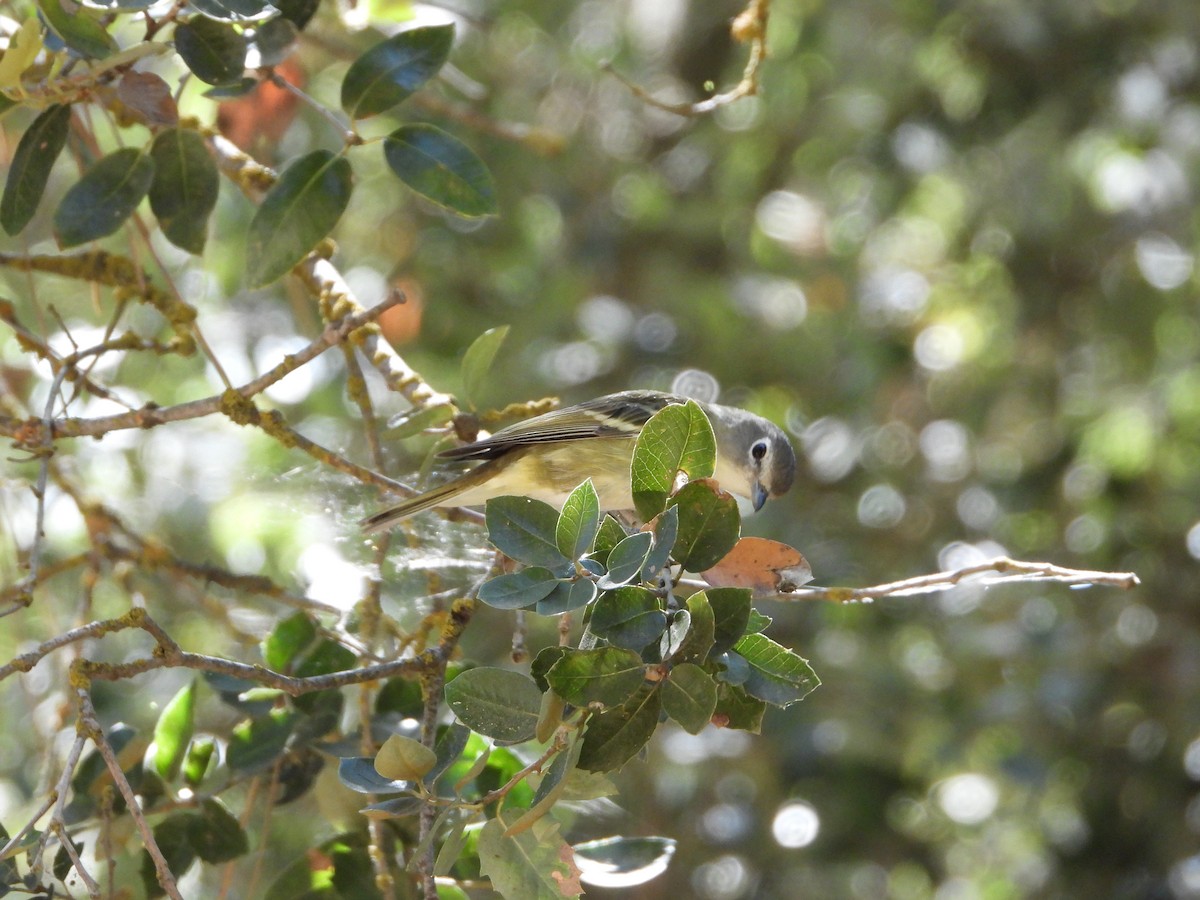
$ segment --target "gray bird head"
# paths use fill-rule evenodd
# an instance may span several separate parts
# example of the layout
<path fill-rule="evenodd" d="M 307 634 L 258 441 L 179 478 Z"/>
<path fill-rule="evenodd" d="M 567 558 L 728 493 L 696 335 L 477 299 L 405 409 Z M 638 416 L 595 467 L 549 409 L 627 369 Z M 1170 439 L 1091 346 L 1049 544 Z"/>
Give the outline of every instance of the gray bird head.
<path fill-rule="evenodd" d="M 705 409 L 713 426 L 718 452 L 715 476 L 724 489 L 747 498 L 755 511 L 761 509 L 767 499 L 777 497 L 787 492 L 794 482 L 797 464 L 793 448 L 785 433 L 771 421 L 737 408 L 708 404 Z"/>

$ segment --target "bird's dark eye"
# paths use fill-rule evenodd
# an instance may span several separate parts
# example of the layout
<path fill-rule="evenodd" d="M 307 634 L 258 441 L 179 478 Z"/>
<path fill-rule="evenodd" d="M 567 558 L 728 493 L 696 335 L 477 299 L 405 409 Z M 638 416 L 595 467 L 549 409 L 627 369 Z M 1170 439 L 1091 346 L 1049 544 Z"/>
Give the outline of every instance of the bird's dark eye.
<path fill-rule="evenodd" d="M 756 461 L 760 461 L 766 456 L 768 449 L 768 445 L 766 441 L 761 440 L 752 445 L 751 452 L 752 456 Z"/>

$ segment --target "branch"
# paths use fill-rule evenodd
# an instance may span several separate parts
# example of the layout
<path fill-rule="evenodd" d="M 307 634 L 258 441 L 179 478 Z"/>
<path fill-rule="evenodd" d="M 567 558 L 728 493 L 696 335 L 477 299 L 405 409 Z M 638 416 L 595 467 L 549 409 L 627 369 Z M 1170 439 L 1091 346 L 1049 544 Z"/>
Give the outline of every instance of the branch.
<path fill-rule="evenodd" d="M 840 603 L 868 603 L 878 599 L 934 593 L 950 589 L 962 584 L 972 584 L 989 587 L 1003 584 L 1053 582 L 1078 588 L 1100 586 L 1129 590 L 1139 585 L 1141 581 L 1135 573 L 1108 572 L 1072 569 L 1049 563 L 1013 560 L 1007 557 L 997 558 L 955 570 L 929 574 L 864 588 L 804 586 L 791 591 L 770 594 L 764 599 L 785 600 L 816 600 Z"/>

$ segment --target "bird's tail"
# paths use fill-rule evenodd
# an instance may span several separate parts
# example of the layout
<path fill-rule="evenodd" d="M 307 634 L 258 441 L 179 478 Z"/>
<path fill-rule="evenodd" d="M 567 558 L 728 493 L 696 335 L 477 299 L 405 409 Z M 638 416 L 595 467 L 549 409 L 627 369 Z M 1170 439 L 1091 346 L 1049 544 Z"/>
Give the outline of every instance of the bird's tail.
<path fill-rule="evenodd" d="M 452 505 L 444 502 L 464 491 L 467 486 L 462 483 L 466 480 L 465 476 L 453 480 L 367 517 L 359 523 L 364 534 L 371 534 L 385 530 L 402 519 L 421 511 L 442 505 Z"/>

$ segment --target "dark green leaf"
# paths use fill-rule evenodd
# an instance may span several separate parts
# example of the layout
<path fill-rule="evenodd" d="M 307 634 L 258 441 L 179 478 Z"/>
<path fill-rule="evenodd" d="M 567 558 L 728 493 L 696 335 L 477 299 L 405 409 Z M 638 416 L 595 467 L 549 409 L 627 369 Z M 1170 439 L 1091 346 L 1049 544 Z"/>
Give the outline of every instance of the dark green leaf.
<path fill-rule="evenodd" d="M 405 781 L 394 781 L 380 774 L 376 769 L 374 759 L 370 757 L 351 757 L 339 759 L 338 778 L 343 785 L 353 791 L 366 794 L 389 794 L 413 789 L 413 785 Z"/>
<path fill-rule="evenodd" d="M 523 497 L 498 497 L 486 502 L 485 512 L 489 541 L 500 551 L 511 558 L 530 565 L 556 569 L 570 562 L 558 551 L 556 537 L 559 512 L 546 503 Z"/>
<path fill-rule="evenodd" d="M 544 648 L 536 655 L 531 665 L 531 675 L 542 692 L 550 690 L 550 686 L 546 676 L 550 669 L 569 652 L 573 652 L 569 648 L 557 645 L 552 645 Z"/>
<path fill-rule="evenodd" d="M 639 532 L 625 538 L 612 549 L 607 559 L 608 573 L 596 583 L 602 589 L 610 589 L 622 586 L 638 578 L 649 555 L 653 544 L 653 534 L 649 532 Z"/>
<path fill-rule="evenodd" d="M 286 274 L 332 231 L 346 208 L 352 188 L 352 171 L 348 160 L 327 150 L 317 150 L 297 159 L 286 168 L 268 193 L 251 221 L 247 241 L 248 279 L 253 287 L 263 286 Z"/>
<path fill-rule="evenodd" d="M 751 593 L 748 589 L 738 588 L 711 588 L 704 592 L 712 611 L 714 627 L 714 644 L 709 654 L 713 656 L 719 655 L 732 648 L 745 633 L 751 607 Z"/>
<path fill-rule="evenodd" d="M 502 609 L 520 609 L 529 607 L 551 594 L 562 582 L 547 568 L 534 566 L 514 573 L 506 573 L 491 579 L 481 586 L 478 595 L 479 600 L 492 607 Z"/>
<path fill-rule="evenodd" d="M 76 794 L 84 794 L 92 790 L 99 779 L 108 777 L 107 765 L 98 751 L 93 751 L 83 758 L 71 780 L 71 787 Z M 128 756 L 130 751 L 137 751 L 141 744 L 141 750 L 145 749 L 144 742 L 135 742 L 139 731 L 127 725 L 117 724 L 106 732 L 105 736 L 111 748 L 125 767 L 126 763 L 124 757 Z"/>
<path fill-rule="evenodd" d="M 802 699 L 821 683 L 806 661 L 798 655 L 761 634 L 747 634 L 733 648 L 750 664 L 751 673 L 744 685 L 746 692 L 751 695 L 774 705 L 785 707 Z"/>
<path fill-rule="evenodd" d="M 206 798 L 200 803 L 199 814 L 192 822 L 190 833 L 193 849 L 202 861 L 213 864 L 227 862 L 247 853 L 249 848 L 246 834 L 238 821 L 217 798 Z"/>
<path fill-rule="evenodd" d="M 304 658 L 295 669 L 294 675 L 304 678 L 324 675 L 353 669 L 357 659 L 353 652 L 330 638 L 325 638 L 320 641 Z"/>
<path fill-rule="evenodd" d="M 642 580 L 654 582 L 660 577 L 667 566 L 676 544 L 679 526 L 679 512 L 677 506 L 670 506 L 654 520 L 654 545 L 642 569 Z"/>
<path fill-rule="evenodd" d="M 766 709 L 765 701 L 749 696 L 742 687 L 724 683 L 718 683 L 717 704 L 713 717 L 714 725 L 748 731 L 755 734 L 760 733 L 762 720 Z"/>
<path fill-rule="evenodd" d="M 581 705 L 597 702 L 610 707 L 622 704 L 641 686 L 645 678 L 645 664 L 636 652 L 615 647 L 604 647 L 594 649 L 569 651 L 547 672 L 547 680 L 555 693 L 570 703 Z"/>
<path fill-rule="evenodd" d="M 602 772 L 619 769 L 642 749 L 653 735 L 657 727 L 661 708 L 660 696 L 655 687 L 647 684 L 622 705 L 595 713 L 589 717 L 578 767 L 588 771 Z"/>
<path fill-rule="evenodd" d="M 272 631 L 261 643 L 261 651 L 265 665 L 271 670 L 282 673 L 287 672 L 290 665 L 297 656 L 308 648 L 316 638 L 317 633 L 315 624 L 307 613 L 299 611 L 277 623 Z"/>
<path fill-rule="evenodd" d="M 717 685 L 713 678 L 693 663 L 683 663 L 672 668 L 669 677 L 661 686 L 663 710 L 690 733 L 697 734 L 708 724 L 715 710 L 717 699 Z"/>
<path fill-rule="evenodd" d="M 273 0 L 273 5 L 280 10 L 282 17 L 293 23 L 298 30 L 303 30 L 316 12 L 319 7 L 320 0 Z"/>
<path fill-rule="evenodd" d="M 513 743 L 528 740 L 534 736 L 541 700 L 541 693 L 532 678 L 521 673 L 506 669 L 480 667 L 464 671 L 445 686 L 446 701 L 459 720 L 476 732 L 503 742 Z"/>
<path fill-rule="evenodd" d="M 154 765 L 156 770 L 163 779 L 172 780 L 177 776 L 193 734 L 196 682 L 192 680 L 180 690 L 164 708 L 157 721 L 154 731 L 155 748 Z"/>
<path fill-rule="evenodd" d="M 693 401 L 667 406 L 650 418 L 637 437 L 631 465 L 631 481 L 635 505 L 641 518 L 648 521 L 663 511 L 678 473 L 682 471 L 692 480 L 711 477 L 714 470 L 716 451 L 712 427 L 702 409 Z"/>
<path fill-rule="evenodd" d="M 410 678 L 396 677 L 385 682 L 375 699 L 375 713 L 380 714 L 394 713 L 403 717 L 418 718 L 422 710 L 421 686 L 417 680 Z"/>
<path fill-rule="evenodd" d="M 284 750 L 299 718 L 299 714 L 293 711 L 274 710 L 270 715 L 241 723 L 233 729 L 226 752 L 226 762 L 231 770 L 252 773 L 268 768 Z"/>
<path fill-rule="evenodd" d="M 673 649 L 673 656 L 680 662 L 688 661 L 702 664 L 706 661 L 715 643 L 715 620 L 713 611 L 706 593 L 699 592 L 688 597 L 686 603 L 689 616 L 689 628 L 681 643 Z"/>
<path fill-rule="evenodd" d="M 745 631 L 747 633 L 758 633 L 763 631 L 772 623 L 772 618 L 767 616 L 752 608 L 750 614 Z"/>
<path fill-rule="evenodd" d="M 60 846 L 54 857 L 52 871 L 55 878 L 60 881 L 64 881 L 68 876 L 73 866 L 73 861 L 65 846 Z M 82 855 L 84 845 L 82 841 L 76 842 L 72 840 L 72 846 L 77 856 Z M 7 895 L 6 887 L 13 881 L 7 881 L 0 877 L 0 896 Z M 7 843 L 7 835 L 4 835 L 5 843 Z"/>
<path fill-rule="evenodd" d="M 613 516 L 607 514 L 602 521 L 594 544 L 594 548 L 590 556 L 599 562 L 606 565 L 610 551 L 627 536 L 627 532 Z"/>
<path fill-rule="evenodd" d="M 485 164 L 468 146 L 446 132 L 427 124 L 403 125 L 384 140 L 384 153 L 389 167 L 410 188 L 427 199 L 462 216 L 471 217 L 495 215 L 498 210 L 493 179 Z"/>
<path fill-rule="evenodd" d="M 674 556 L 688 571 L 701 572 L 714 565 L 732 549 L 740 535 L 740 517 L 736 501 L 732 495 L 720 490 L 711 479 L 690 481 L 672 497 L 670 502 L 679 510 L 679 531 L 674 550 Z"/>
<path fill-rule="evenodd" d="M 571 581 L 561 581 L 553 591 L 537 603 L 535 608 L 538 615 L 553 616 L 585 607 L 595 599 L 597 592 L 596 584 L 589 579 L 582 578 Z"/>
<path fill-rule="evenodd" d="M 244 96 L 258 87 L 260 83 L 256 77 L 244 76 L 238 80 L 229 84 L 215 86 L 205 90 L 202 94 L 205 98 L 214 99 L 231 99 Z"/>
<path fill-rule="evenodd" d="M 443 728 L 437 739 L 434 749 L 436 754 L 437 760 L 435 765 L 425 776 L 427 783 L 431 784 L 435 781 L 452 765 L 459 759 L 467 745 L 471 735 L 471 730 L 457 721 Z"/>
<path fill-rule="evenodd" d="M 192 845 L 192 827 L 199 816 L 190 812 L 181 812 L 172 814 L 155 825 L 152 831 L 155 841 L 163 855 L 172 874 L 177 879 L 182 877 L 196 859 L 196 852 Z M 147 851 L 143 850 L 141 856 L 141 875 L 148 897 L 157 897 L 162 896 L 166 893 L 158 883 L 154 865 Z"/>
<path fill-rule="evenodd" d="M 175 41 L 176 49 L 183 61 L 196 77 L 209 84 L 221 86 L 241 81 L 245 69 L 246 41 L 242 34 L 228 24 L 200 15 L 178 24 L 175 29 Z"/>
<path fill-rule="evenodd" d="M 600 511 L 600 501 L 590 477 L 579 485 L 568 495 L 558 519 L 556 527 L 556 541 L 559 552 L 571 560 L 576 560 L 590 549 L 599 527 Z"/>
<path fill-rule="evenodd" d="M 188 0 L 191 7 L 213 19 L 231 22 L 243 22 L 264 19 L 275 13 L 276 9 L 268 0 Z"/>
<path fill-rule="evenodd" d="M 344 110 L 354 118 L 364 118 L 384 112 L 405 100 L 438 72 L 447 59 L 453 42 L 454 28 L 449 24 L 407 29 L 376 45 L 361 56 L 351 65 L 344 78 L 341 90 L 341 103 Z"/>
<path fill-rule="evenodd" d="M 70 188 L 60 203 L 54 217 L 54 231 L 60 247 L 69 248 L 116 232 L 148 193 L 153 180 L 155 168 L 152 160 L 135 148 L 124 148 L 107 155 L 92 165 L 78 182 Z"/>
<path fill-rule="evenodd" d="M 465 399 L 473 406 L 479 402 L 481 390 L 488 381 L 493 362 L 511 327 L 505 325 L 486 330 L 473 341 L 463 356 L 461 367 L 461 377 Z"/>
<path fill-rule="evenodd" d="M 76 8 L 69 12 L 59 0 L 38 0 L 38 7 L 51 30 L 70 48 L 86 58 L 103 59 L 119 49 L 116 42 L 101 23 L 94 18 L 92 13 Z"/>
<path fill-rule="evenodd" d="M 16 235 L 26 226 L 36 211 L 44 192 L 51 169 L 65 144 L 70 129 L 71 109 L 70 105 L 52 105 L 38 115 L 22 136 L 13 156 L 6 180 L 3 197 L 0 201 L 0 223 L 8 234 Z"/>
<path fill-rule="evenodd" d="M 633 650 L 641 650 L 660 638 L 666 625 L 666 614 L 661 607 L 660 601 L 651 591 L 635 586 L 627 586 L 603 594 L 596 603 L 589 621 L 589 628 L 597 636 L 615 646 Z"/>
<path fill-rule="evenodd" d="M 661 837 L 632 837 L 616 836 L 573 845 L 576 861 L 582 870 L 581 880 L 586 884 L 593 883 L 602 886 L 612 883 L 618 883 L 623 887 L 635 886 L 648 882 L 665 871 L 675 850 L 675 841 Z M 588 877 L 592 871 L 603 874 L 604 880 L 593 881 Z"/>

